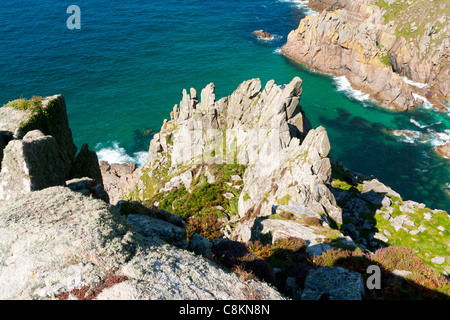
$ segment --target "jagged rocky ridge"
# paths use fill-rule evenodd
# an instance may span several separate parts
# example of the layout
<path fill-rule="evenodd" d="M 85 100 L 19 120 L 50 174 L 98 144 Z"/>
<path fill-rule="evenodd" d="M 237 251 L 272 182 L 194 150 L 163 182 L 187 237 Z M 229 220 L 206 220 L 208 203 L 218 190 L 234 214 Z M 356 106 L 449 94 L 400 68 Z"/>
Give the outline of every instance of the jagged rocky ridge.
<path fill-rule="evenodd" d="M 373 99 L 383 106 L 403 111 L 408 110 L 419 104 L 424 103 L 423 99 L 427 99 L 437 107 L 446 110 L 441 101 L 449 100 L 450 94 L 448 86 L 450 82 L 449 65 L 449 51 L 450 39 L 448 25 L 444 24 L 448 18 L 449 6 L 443 1 L 433 5 L 424 1 L 387 1 L 365 0 L 352 1 L 342 0 L 337 1 L 321 0 L 311 1 L 310 6 L 322 12 L 315 16 L 309 16 L 301 20 L 298 28 L 289 34 L 287 42 L 280 50 L 289 58 L 323 72 L 346 77 L 354 87 L 370 94 Z M 418 83 L 428 84 L 423 89 L 405 82 L 403 76 Z M 401 10 L 399 14 L 396 10 Z"/>
<path fill-rule="evenodd" d="M 247 166 L 243 180 L 243 187 L 239 201 L 239 216 L 243 217 L 256 210 L 263 215 L 271 215 L 275 200 L 288 196 L 292 202 L 297 204 L 299 212 L 308 215 L 316 215 L 320 212 L 338 222 L 342 222 L 341 213 L 326 185 L 330 182 L 331 164 L 327 157 L 330 147 L 327 134 L 323 127 L 311 131 L 311 125 L 298 105 L 302 90 L 302 80 L 296 76 L 283 90 L 272 81 L 268 82 L 262 91 L 260 79 L 255 79 L 243 82 L 231 96 L 215 102 L 214 85 L 210 84 L 203 90 L 201 104 L 197 100 L 194 89 L 192 98 L 183 91 L 183 99 L 180 103 L 180 108 L 175 107 L 170 121 L 165 123 L 162 131 L 150 142 L 149 167 L 162 166 L 169 155 L 171 160 L 170 165 L 175 170 L 176 166 L 200 164 L 204 162 L 231 164 L 235 163 Z M 169 139 L 173 144 L 166 144 Z"/>
<path fill-rule="evenodd" d="M 230 96 L 216 101 L 213 83 L 202 90 L 200 102 L 194 89 L 183 93 L 183 99 L 151 142 L 148 163 L 137 171 L 134 165 L 100 164 L 103 177 L 97 177 L 100 167 L 95 156 L 85 145 L 76 157 L 73 152 L 66 172 L 61 164 L 66 163 L 58 145 L 60 132 L 70 133 L 66 120 L 64 100 L 61 96 L 10 103 L 0 109 L 0 116 L 3 158 L 0 179 L 4 196 L 0 202 L 0 296 L 7 299 L 283 299 L 287 296 L 296 299 L 346 299 L 383 298 L 382 294 L 367 290 L 365 266 L 347 265 L 355 258 L 383 266 L 383 286 L 398 282 L 414 295 L 438 297 L 447 294 L 450 286 L 443 274 L 448 273 L 448 214 L 441 210 L 432 210 L 414 201 L 403 201 L 398 194 L 372 177 L 365 177 L 345 169 L 328 157 L 330 146 L 325 128 L 312 129 L 299 104 L 302 90 L 301 79 L 295 78 L 283 88 L 270 80 L 263 89 L 258 79 L 246 81 Z M 31 190 L 14 189 L 11 174 L 15 170 L 36 187 Z M 100 197 L 99 180 L 114 197 Z M 56 102 L 61 113 L 44 112 L 46 108 Z M 18 129 L 31 122 L 35 123 L 19 136 Z M 44 172 L 60 172 L 58 182 Z M 56 124 L 61 130 L 48 131 L 48 123 Z M 335 279 L 340 286 L 330 286 L 328 279 Z M 396 246 L 409 246 L 408 252 Z M 423 265 L 417 256 L 433 268 Z"/>
<path fill-rule="evenodd" d="M 217 216 L 221 222 L 221 234 L 232 243 L 258 243 L 275 248 L 279 242 L 288 239 L 304 239 L 306 254 L 319 256 L 340 248 L 373 252 L 390 245 L 404 245 L 413 249 L 415 254 L 444 274 L 448 274 L 448 216 L 445 211 L 428 209 L 425 205 L 412 201 L 403 201 L 400 195 L 374 178 L 361 175 L 344 168 L 328 157 L 330 146 L 325 127 L 313 129 L 298 104 L 301 96 L 301 79 L 295 77 L 288 85 L 279 86 L 270 80 L 263 89 L 258 78 L 243 82 L 234 93 L 216 101 L 213 84 L 209 84 L 202 92 L 200 102 L 194 89 L 190 89 L 190 96 L 185 89 L 179 106 L 175 104 L 170 120 L 164 120 L 161 130 L 150 143 L 148 163 L 142 168 L 143 175 L 127 198 L 181 215 L 187 220 L 187 226 L 200 223 L 192 217 Z M 201 197 L 210 199 L 211 204 L 199 201 Z M 218 241 L 214 240 L 207 248 L 214 248 Z M 192 205 L 196 210 L 185 210 Z"/>

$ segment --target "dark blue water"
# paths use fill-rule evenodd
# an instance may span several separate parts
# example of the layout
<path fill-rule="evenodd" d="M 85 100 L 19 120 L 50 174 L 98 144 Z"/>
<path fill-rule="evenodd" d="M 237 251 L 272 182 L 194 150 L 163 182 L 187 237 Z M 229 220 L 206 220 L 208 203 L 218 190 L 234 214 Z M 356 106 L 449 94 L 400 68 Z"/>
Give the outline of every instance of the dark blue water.
<path fill-rule="evenodd" d="M 295 28 L 307 12 L 299 2 L 270 0 L 237 1 L 231 0 L 201 1 L 120 1 L 80 0 L 75 3 L 30 0 L 26 1 L 7 1 L 0 8 L 0 105 L 19 97 L 44 96 L 62 93 L 66 99 L 70 123 L 77 146 L 87 142 L 103 159 L 111 160 L 144 162 L 151 133 L 160 129 L 163 119 L 168 118 L 173 105 L 179 103 L 182 89 L 193 87 L 199 91 L 210 82 L 215 82 L 217 98 L 231 94 L 242 81 L 258 77 L 264 83 L 273 78 L 279 84 L 288 82 L 296 75 L 303 79 L 303 94 L 301 103 L 314 126 L 323 125 L 327 128 L 332 146 L 331 156 L 350 168 L 366 174 L 373 174 L 408 199 L 423 202 L 432 208 L 450 209 L 450 199 L 446 194 L 450 179 L 450 160 L 441 158 L 433 151 L 434 145 L 450 140 L 450 115 L 422 107 L 409 114 L 387 111 L 364 99 L 364 95 L 351 89 L 344 79 L 318 74 L 288 60 L 279 54 L 279 49 L 285 42 L 288 33 Z M 81 8 L 81 30 L 67 30 L 67 7 L 73 3 Z M 275 35 L 274 40 L 267 42 L 257 40 L 251 33 L 257 29 L 263 29 Z M 415 137 L 394 136 L 393 129 L 409 130 Z"/>

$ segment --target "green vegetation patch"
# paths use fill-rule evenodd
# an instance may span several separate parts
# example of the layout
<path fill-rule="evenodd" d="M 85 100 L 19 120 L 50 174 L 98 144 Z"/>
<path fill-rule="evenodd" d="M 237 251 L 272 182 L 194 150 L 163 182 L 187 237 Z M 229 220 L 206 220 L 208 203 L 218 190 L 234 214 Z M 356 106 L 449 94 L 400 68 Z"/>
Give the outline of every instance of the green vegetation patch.
<path fill-rule="evenodd" d="M 380 60 L 385 66 L 389 66 L 391 65 L 390 58 L 388 53 L 383 54 L 380 58 Z"/>
<path fill-rule="evenodd" d="M 413 252 L 410 248 L 397 246 L 392 246 L 386 248 L 378 249 L 374 254 L 338 249 L 334 249 L 326 252 L 319 256 L 314 256 L 309 259 L 309 263 L 316 267 L 342 267 L 349 270 L 361 273 L 365 284 L 368 276 L 367 267 L 374 265 L 379 266 L 381 271 L 381 290 L 373 290 L 366 288 L 367 298 L 377 300 L 400 300 L 423 299 L 450 299 L 450 281 L 442 275 L 424 264 Z M 396 270 L 406 271 L 406 276 L 398 276 L 395 274 Z"/>
<path fill-rule="evenodd" d="M 5 107 L 10 107 L 16 110 L 25 110 L 33 112 L 40 112 L 42 107 L 42 104 L 41 99 L 33 99 L 29 100 L 23 99 L 17 99 L 13 101 L 12 101 L 5 105 Z"/>
<path fill-rule="evenodd" d="M 280 205 L 288 205 L 290 200 L 291 200 L 291 199 L 290 195 L 286 195 L 282 197 L 277 200 L 277 204 Z"/>
<path fill-rule="evenodd" d="M 375 5 L 384 10 L 384 16 L 386 24 L 393 22 L 396 36 L 403 36 L 406 40 L 415 42 L 416 46 L 420 42 L 420 38 L 427 32 L 434 35 L 431 39 L 432 42 L 441 43 L 446 36 L 445 33 L 440 34 L 439 32 L 442 28 L 442 24 L 439 20 L 444 17 L 448 17 L 450 13 L 450 6 L 447 0 L 435 0 L 431 1 L 425 0 L 401 0 L 395 1 L 390 4 L 385 0 L 379 0 Z"/>
<path fill-rule="evenodd" d="M 203 217 L 211 215 L 221 218 L 222 212 L 216 207 L 221 206 L 226 213 L 231 216 L 238 214 L 238 202 L 243 184 L 242 180 L 238 181 L 232 181 L 231 176 L 236 175 L 242 177 L 245 171 L 245 166 L 236 164 L 210 165 L 203 164 L 195 167 L 189 167 L 181 168 L 174 174 L 168 175 L 168 167 L 160 167 L 155 170 L 149 170 L 144 172 L 134 191 L 128 195 L 129 199 L 137 200 L 142 202 L 147 205 L 152 205 L 155 203 L 159 203 L 158 207 L 186 219 L 193 217 Z M 182 173 L 190 168 L 193 171 L 194 179 L 188 191 L 184 186 L 167 192 L 159 192 L 171 178 Z M 217 180 L 213 183 L 208 183 L 204 174 L 198 174 L 201 169 L 205 173 L 207 169 Z M 223 195 L 227 193 L 233 195 L 227 198 Z"/>

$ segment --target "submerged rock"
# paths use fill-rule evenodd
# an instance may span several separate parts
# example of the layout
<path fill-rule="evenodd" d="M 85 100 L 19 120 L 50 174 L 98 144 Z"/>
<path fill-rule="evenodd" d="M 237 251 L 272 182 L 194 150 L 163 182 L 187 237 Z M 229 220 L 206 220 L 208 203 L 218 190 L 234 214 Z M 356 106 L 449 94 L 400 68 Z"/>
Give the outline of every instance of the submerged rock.
<path fill-rule="evenodd" d="M 253 34 L 258 37 L 265 39 L 271 39 L 272 37 L 273 36 L 269 33 L 263 30 L 257 30 L 253 31 Z"/>
<path fill-rule="evenodd" d="M 438 146 L 435 147 L 437 153 L 446 158 L 450 158 L 450 142 L 449 142 L 444 145 Z"/>

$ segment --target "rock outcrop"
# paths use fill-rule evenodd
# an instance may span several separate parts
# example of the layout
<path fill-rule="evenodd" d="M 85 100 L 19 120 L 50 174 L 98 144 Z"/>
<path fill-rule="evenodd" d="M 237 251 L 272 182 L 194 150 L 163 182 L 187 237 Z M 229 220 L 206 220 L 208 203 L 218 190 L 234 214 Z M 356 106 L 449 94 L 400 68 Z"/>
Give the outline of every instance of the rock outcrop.
<path fill-rule="evenodd" d="M 355 88 L 370 94 L 371 98 L 383 106 L 403 111 L 411 109 L 418 104 L 413 93 L 426 98 L 438 107 L 444 108 L 440 101 L 450 99 L 450 92 L 448 86 L 450 75 L 448 67 L 450 40 L 448 27 L 443 22 L 450 8 L 442 2 L 437 9 L 424 1 L 400 1 L 396 3 L 387 2 L 381 8 L 376 6 L 373 0 L 361 0 L 355 1 L 341 0 L 337 1 L 321 0 L 312 2 L 312 7 L 323 11 L 315 16 L 309 16 L 300 21 L 300 26 L 289 34 L 287 42 L 281 50 L 287 57 L 325 73 L 330 73 L 337 76 L 345 76 Z M 413 85 L 402 76 L 417 83 L 424 83 L 425 87 Z"/>
<path fill-rule="evenodd" d="M 362 300 L 365 291 L 362 277 L 360 273 L 350 271 L 340 267 L 332 267 L 330 268 L 321 268 L 309 271 L 305 283 L 305 288 L 302 294 L 302 300 Z"/>
<path fill-rule="evenodd" d="M 401 195 L 375 178 L 361 175 L 344 168 L 334 162 L 333 167 L 332 191 L 338 204 L 342 209 L 342 214 L 344 222 L 340 229 L 342 233 L 351 238 L 361 249 L 372 251 L 390 245 L 409 246 L 420 259 L 446 274 L 450 274 L 450 259 L 447 259 L 440 264 L 434 263 L 433 258 L 445 256 L 447 250 L 446 246 L 440 246 L 439 243 L 446 243 L 448 236 L 446 225 L 450 225 L 450 217 L 446 211 L 427 208 L 425 204 L 409 200 L 403 200 Z"/>
<path fill-rule="evenodd" d="M 262 39 L 272 39 L 273 36 L 269 33 L 263 30 L 256 30 L 252 33 L 257 37 L 258 37 Z"/>
<path fill-rule="evenodd" d="M 89 182 L 71 181 L 72 187 L 77 190 L 90 190 L 92 195 L 108 201 L 108 197 L 103 190 L 102 178 L 96 154 L 88 149 L 88 145 L 84 145 L 75 159 L 77 149 L 73 142 L 72 135 L 69 125 L 64 97 L 59 95 L 49 97 L 29 100 L 20 99 L 12 101 L 0 108 L 0 200 L 9 200 L 21 197 L 26 193 L 43 189 L 54 186 L 65 186 L 66 182 L 74 178 L 79 179 L 84 178 L 93 179 Z"/>
<path fill-rule="evenodd" d="M 97 155 L 94 151 L 90 150 L 88 145 L 84 144 L 75 159 L 72 169 L 72 176 L 75 178 L 80 178 L 87 177 L 93 179 L 103 185 L 102 173 L 99 166 L 99 161 Z"/>
<path fill-rule="evenodd" d="M 376 38 L 372 30 L 374 29 L 372 20 L 361 24 L 354 24 L 350 18 L 347 10 L 339 10 L 334 12 L 325 11 L 316 16 L 309 16 L 300 21 L 299 28 L 289 34 L 287 43 L 282 47 L 281 52 L 294 60 L 325 73 L 329 73 L 339 76 L 344 75 L 355 88 L 370 94 L 372 98 L 384 106 L 404 111 L 415 107 L 415 100 L 410 89 L 400 76 L 394 73 L 388 63 L 383 63 L 383 53 L 377 46 Z"/>
<path fill-rule="evenodd" d="M 141 175 L 141 168 L 136 167 L 136 164 L 132 163 L 116 163 L 110 164 L 106 161 L 101 160 L 99 164 L 105 190 L 108 193 L 111 204 L 115 204 L 123 198 L 123 196 L 127 194 L 131 191 L 136 188 L 136 183 Z"/>
<path fill-rule="evenodd" d="M 58 148 L 58 152 L 64 166 L 66 178 L 69 179 L 77 148 L 74 144 L 71 131 L 69 127 L 64 96 L 59 95 L 27 101 L 22 99 L 11 101 L 0 109 L 0 132 L 9 135 L 11 139 L 22 139 L 29 131 L 36 130 L 40 130 L 43 134 L 52 136 L 56 141 Z"/>
<path fill-rule="evenodd" d="M 14 140 L 9 143 L 4 150 L 4 155 L 2 163 L 2 169 L 0 172 L 0 200 L 10 200 L 21 196 L 25 193 L 46 188 L 51 186 L 64 185 L 66 181 L 64 167 L 58 154 L 58 147 L 55 139 L 51 136 L 45 136 L 38 130 L 34 130 L 27 133 L 22 140 Z"/>
<path fill-rule="evenodd" d="M 273 80 L 269 81 L 263 90 L 259 78 L 243 82 L 232 95 L 216 101 L 212 83 L 202 90 L 202 99 L 199 103 L 195 95 L 192 99 L 184 89 L 180 109 L 175 107 L 169 122 L 165 122 L 165 129 L 155 135 L 150 145 L 147 167 L 153 170 L 165 165 L 170 166 L 173 174 L 177 173 L 176 167 L 206 163 L 246 165 L 246 170 L 243 179 L 243 187 L 239 200 L 239 216 L 250 218 L 271 215 L 276 208 L 278 201 L 284 199 L 289 205 L 296 206 L 298 211 L 308 215 L 322 214 L 340 223 L 342 215 L 326 185 L 330 182 L 331 166 L 328 157 L 330 146 L 326 130 L 322 127 L 312 130 L 309 122 L 299 106 L 302 89 L 302 80 L 297 77 L 283 88 L 275 84 Z M 169 183 L 173 188 L 175 180 L 184 181 L 184 172 L 179 172 Z"/>
<path fill-rule="evenodd" d="M 342 223 L 341 210 L 337 205 L 327 186 L 331 180 L 331 163 L 327 157 L 330 150 L 330 145 L 325 128 L 321 127 L 310 130 L 302 143 L 297 139 L 291 141 L 289 146 L 277 152 L 278 160 L 274 169 L 268 171 L 265 166 L 257 165 L 247 168 L 244 177 L 244 186 L 239 199 L 239 214 L 243 217 L 265 216 L 272 215 L 276 210 L 278 206 L 283 204 L 293 207 L 290 211 L 298 216 L 324 216 L 332 219 L 338 223 Z"/>
<path fill-rule="evenodd" d="M 450 143 L 446 143 L 445 145 L 436 146 L 435 148 L 438 153 L 442 156 L 446 158 L 450 158 Z"/>

